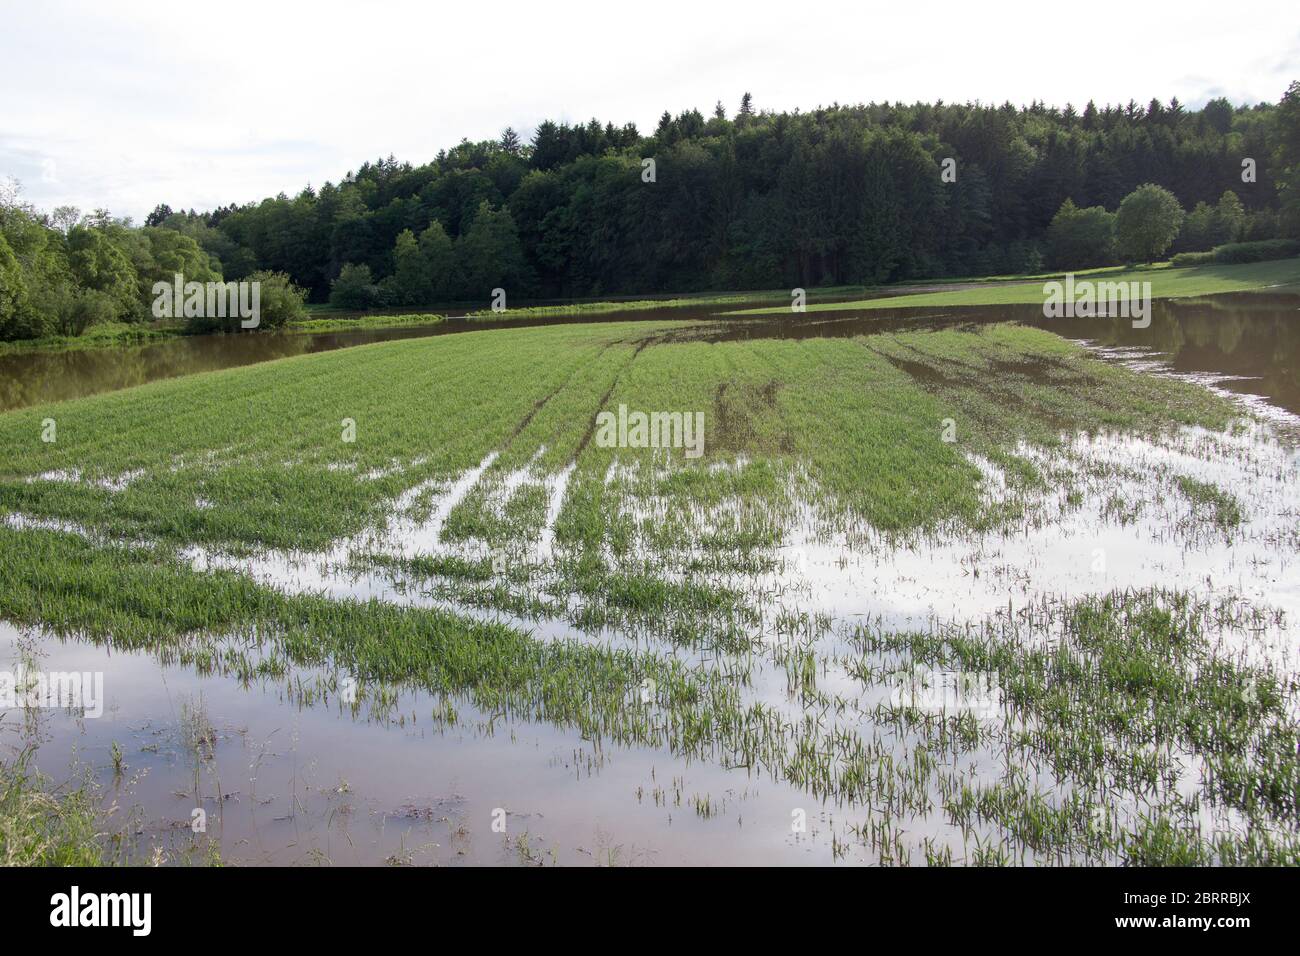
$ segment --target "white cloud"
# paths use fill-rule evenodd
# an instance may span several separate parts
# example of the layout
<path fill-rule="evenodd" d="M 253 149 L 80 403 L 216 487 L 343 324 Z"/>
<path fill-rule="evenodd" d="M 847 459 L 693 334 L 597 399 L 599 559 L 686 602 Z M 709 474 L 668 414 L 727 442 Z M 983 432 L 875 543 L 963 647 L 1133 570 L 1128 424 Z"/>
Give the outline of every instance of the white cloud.
<path fill-rule="evenodd" d="M 527 133 L 542 119 L 628 121 L 651 130 L 662 110 L 709 109 L 719 98 L 731 112 L 747 89 L 761 108 L 788 109 L 877 100 L 1084 103 L 1177 98 L 1192 106 L 1219 94 L 1238 102 L 1275 101 L 1300 71 L 1300 33 L 1289 28 L 1291 4 L 1272 0 L 1226 10 L 1221 3 L 1140 4 L 1099 0 L 1082 10 L 1038 3 L 781 3 L 620 2 L 431 4 L 407 2 L 279 4 L 233 0 L 203 9 L 153 1 L 119 5 L 44 0 L 41 4 L 9 6 L 0 40 L 0 173 L 23 179 L 28 200 L 46 208 L 67 203 L 141 217 L 158 202 L 194 209 L 253 200 L 338 178 L 365 160 L 388 155 L 419 163 L 461 140 L 495 137 L 507 124 Z"/>

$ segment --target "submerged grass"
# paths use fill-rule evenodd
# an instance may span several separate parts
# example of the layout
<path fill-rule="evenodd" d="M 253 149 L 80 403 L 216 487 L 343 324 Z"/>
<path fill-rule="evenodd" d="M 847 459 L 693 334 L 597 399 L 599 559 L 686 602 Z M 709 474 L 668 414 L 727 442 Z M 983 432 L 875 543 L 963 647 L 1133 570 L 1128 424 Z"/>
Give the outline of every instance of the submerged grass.
<path fill-rule="evenodd" d="M 1221 529 L 1235 528 L 1242 523 L 1242 509 L 1235 497 L 1212 484 L 1187 476 L 1178 476 L 1176 483 L 1177 487 L 1193 504 L 1196 509 L 1208 511 L 1214 524 Z"/>
<path fill-rule="evenodd" d="M 865 654 L 849 666 L 852 674 L 872 684 L 890 669 L 880 662 L 901 654 L 913 667 L 992 679 L 975 685 L 997 687 L 994 722 L 985 729 L 1004 762 L 1004 780 L 991 785 L 965 784 L 944 794 L 944 811 L 964 826 L 991 820 L 1038 852 L 1083 852 L 1139 865 L 1234 864 L 1297 864 L 1300 860 L 1300 727 L 1293 714 L 1300 682 L 1268 665 L 1249 663 L 1244 654 L 1211 638 L 1226 630 L 1244 635 L 1270 622 L 1242 604 L 1202 601 L 1185 593 L 1146 590 L 1111 593 L 1068 603 L 1053 602 L 1015 618 L 1001 616 L 977 629 L 951 628 L 922 633 L 882 633 L 859 627 L 852 640 Z M 886 716 L 938 744 L 934 721 L 903 706 Z M 1055 796 L 1036 790 L 1021 774 L 1044 763 L 1067 789 Z M 1236 821 L 1218 829 L 1210 821 L 1216 807 L 1236 815 Z"/>
<path fill-rule="evenodd" d="M 812 720 L 746 697 L 744 670 L 692 667 L 669 655 L 562 640 L 543 643 L 512 627 L 390 604 L 286 595 L 229 572 L 201 574 L 156 551 L 96 547 L 75 535 L 0 530 L 0 615 L 123 647 L 148 647 L 169 661 L 279 682 L 292 668 L 320 668 L 357 677 L 365 686 L 405 685 L 469 701 L 482 712 L 573 727 L 589 740 L 650 746 L 790 783 L 840 807 L 871 806 L 873 824 L 856 833 L 885 862 L 908 862 L 911 853 L 892 822 L 941 810 L 967 841 L 961 860 L 973 860 L 985 827 L 1009 841 L 1008 852 L 1049 862 L 1116 860 L 1133 863 L 1206 862 L 1264 864 L 1299 863 L 1296 679 L 1240 657 L 1210 639 L 1216 627 L 1248 633 L 1268 622 L 1242 606 L 1208 604 L 1177 592 L 1136 591 L 1037 606 L 1029 613 L 992 618 L 983 627 L 895 633 L 859 628 L 849 638 L 859 651 L 847 670 L 869 690 L 897 671 L 899 656 L 910 666 L 995 675 L 1001 692 L 991 720 L 886 701 L 857 719 L 861 701 L 819 689 L 820 662 L 804 647 L 785 659 L 789 694 L 822 717 Z M 962 756 L 979 752 L 997 756 L 993 777 L 974 779 L 962 768 Z M 1217 828 L 1196 822 L 1216 806 L 1237 814 L 1237 822 Z M 644 607 L 669 599 L 650 590 Z"/>
<path fill-rule="evenodd" d="M 219 844 L 203 837 L 168 846 L 147 840 L 139 807 L 123 807 L 122 752 L 115 742 L 112 747 L 114 786 L 111 791 L 95 782 L 92 767 L 76 760 L 73 778 L 59 784 L 35 767 L 36 745 L 28 743 L 9 760 L 0 761 L 0 867 L 104 867 L 144 863 L 157 867 L 165 864 L 222 866 Z"/>

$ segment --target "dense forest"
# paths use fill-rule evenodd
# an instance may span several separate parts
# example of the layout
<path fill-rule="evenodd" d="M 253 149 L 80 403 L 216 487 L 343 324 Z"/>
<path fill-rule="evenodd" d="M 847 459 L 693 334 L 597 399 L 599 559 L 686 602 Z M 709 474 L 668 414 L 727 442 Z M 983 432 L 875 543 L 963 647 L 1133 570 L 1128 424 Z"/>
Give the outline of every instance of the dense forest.
<path fill-rule="evenodd" d="M 732 117 L 720 102 L 708 117 L 696 110 L 662 118 L 649 136 L 632 125 L 541 123 L 528 144 L 508 128 L 497 141 L 464 142 L 418 167 L 389 158 L 365 164 L 336 183 L 200 213 L 159 205 L 140 228 L 100 210 L 88 217 L 66 207 L 44 215 L 14 199 L 0 204 L 0 338 L 75 331 L 96 320 L 145 318 L 151 282 L 176 270 L 194 279 L 284 275 L 315 301 L 358 307 L 486 301 L 496 286 L 517 299 L 880 283 L 911 278 L 1016 273 L 1046 267 L 1078 268 L 1131 258 L 1109 233 L 1122 201 L 1141 185 L 1154 184 L 1176 197 L 1173 252 L 1195 251 L 1222 243 L 1300 236 L 1300 83 L 1293 83 L 1278 103 L 1237 107 L 1220 98 L 1192 111 L 1178 103 L 1074 108 L 931 104 L 873 104 L 781 113 L 758 111 L 748 93 Z"/>

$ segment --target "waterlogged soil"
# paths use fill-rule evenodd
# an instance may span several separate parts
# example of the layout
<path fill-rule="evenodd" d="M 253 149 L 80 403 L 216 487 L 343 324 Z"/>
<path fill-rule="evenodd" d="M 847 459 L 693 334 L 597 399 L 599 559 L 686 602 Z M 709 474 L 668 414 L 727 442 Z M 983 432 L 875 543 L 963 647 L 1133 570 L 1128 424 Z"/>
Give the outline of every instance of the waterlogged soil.
<path fill-rule="evenodd" d="M 38 769 L 65 787 L 89 782 L 133 836 L 132 857 L 146 860 L 161 847 L 169 863 L 203 862 L 214 848 L 226 861 L 251 864 L 477 864 L 566 865 L 926 863 L 951 850 L 951 862 L 1115 862 L 1114 850 L 1006 839 L 1008 816 L 959 814 L 953 788 L 978 779 L 1003 788 L 995 804 L 1022 783 L 1051 790 L 1056 780 L 1047 765 L 1007 767 L 1007 746 L 978 713 L 966 746 L 929 744 L 916 715 L 883 723 L 879 706 L 896 701 L 889 686 L 859 681 L 861 661 L 905 671 L 912 661 L 863 655 L 865 637 L 941 625 L 1023 627 L 1046 647 L 1059 640 L 1062 602 L 1123 588 L 1185 589 L 1218 606 L 1268 609 L 1216 637 L 1238 665 L 1263 662 L 1285 674 L 1296 674 L 1300 463 L 1300 302 L 1295 297 L 1254 294 L 1153 302 L 1151 326 L 1139 330 L 1123 319 L 1048 320 L 1032 305 L 716 320 L 710 308 L 525 320 L 498 325 L 457 320 L 426 328 L 184 339 L 130 350 L 0 357 L 0 410 L 83 395 L 167 377 L 390 339 L 577 321 L 684 319 L 698 324 L 670 332 L 670 339 L 857 337 L 902 330 L 1014 322 L 1056 331 L 1144 374 L 1178 376 L 1232 396 L 1257 424 L 1225 435 L 1190 428 L 1162 438 L 1068 435 L 1057 450 L 1020 449 L 1044 475 L 1074 470 L 1070 493 L 1031 501 L 1019 526 L 983 534 L 925 534 L 904 543 L 860 529 L 828 529 L 814 502 L 797 496 L 773 565 L 724 578 L 755 601 L 757 648 L 724 664 L 746 669 L 743 698 L 797 723 L 815 711 L 827 731 L 852 727 L 910 796 L 882 795 L 882 807 L 820 797 L 754 768 L 676 756 L 664 749 L 622 745 L 403 687 L 368 685 L 360 703 L 337 691 L 337 675 L 300 668 L 281 678 L 237 679 L 148 653 L 84 643 L 0 622 L 0 671 L 103 673 L 103 715 L 51 707 L 0 709 L 0 756 L 33 746 Z M 230 568 L 285 592 L 438 608 L 519 627 L 541 640 L 648 647 L 697 667 L 720 666 L 718 648 L 682 645 L 654 629 L 583 623 L 586 609 L 551 600 L 553 580 L 528 578 L 528 601 L 501 607 L 461 586 L 431 587 L 428 576 L 355 562 L 357 555 L 482 560 L 484 555 L 447 534 L 448 523 L 485 479 L 504 504 L 525 487 L 544 499 L 536 560 L 545 567 L 571 474 L 526 467 L 494 477 L 492 455 L 452 483 L 413 490 L 380 534 L 344 541 L 322 553 L 278 552 L 231 556 L 193 548 L 186 555 L 196 569 Z M 1170 746 L 1161 792 L 1196 794 L 1204 770 L 1200 756 Z M 954 386 L 952 369 L 890 353 L 890 364 L 936 394 Z M 1231 807 L 1189 810 L 1204 831 L 1243 832 L 1251 823 Z M 1045 362 L 996 365 L 998 373 L 1061 383 L 1062 369 Z M 987 497 L 1014 497 L 1008 477 L 996 463 L 976 459 Z M 1227 489 L 1244 517 L 1238 530 L 1214 509 L 1228 505 L 1194 497 L 1200 487 Z M 1106 812 L 1137 814 L 1145 798 L 1131 789 Z M 692 516 L 697 530 L 726 526 L 726 508 Z M 647 501 L 633 525 L 655 519 Z M 936 759 L 951 776 L 929 772 Z"/>
<path fill-rule="evenodd" d="M 1032 305 L 965 306 L 872 312 L 834 311 L 730 322 L 695 333 L 716 341 L 764 338 L 852 337 L 920 328 L 948 328 L 1008 321 L 1043 329 L 1108 350 L 1117 358 L 1150 361 L 1153 368 L 1196 379 L 1242 395 L 1262 397 L 1268 404 L 1300 415 L 1300 299 L 1293 294 L 1234 293 L 1199 299 L 1152 301 L 1150 326 L 1136 329 L 1131 318 L 1045 318 L 1040 307 Z"/>

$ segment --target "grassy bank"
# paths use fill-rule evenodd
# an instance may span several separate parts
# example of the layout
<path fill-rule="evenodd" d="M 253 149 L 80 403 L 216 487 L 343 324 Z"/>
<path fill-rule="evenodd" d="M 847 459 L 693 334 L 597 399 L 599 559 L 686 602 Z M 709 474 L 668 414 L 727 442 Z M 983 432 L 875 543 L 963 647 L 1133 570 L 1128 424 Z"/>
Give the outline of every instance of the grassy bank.
<path fill-rule="evenodd" d="M 291 333 L 308 333 L 371 329 L 380 329 L 435 325 L 445 320 L 445 315 L 432 313 L 414 313 L 395 315 L 368 315 L 351 318 L 343 318 L 324 316 L 313 316 L 290 323 L 284 331 Z"/>
<path fill-rule="evenodd" d="M 1300 258 L 1238 265 L 1214 265 L 1177 269 L 1163 263 L 1148 267 L 1086 270 L 1075 275 L 1096 282 L 1150 282 L 1152 298 L 1175 298 L 1260 290 L 1300 284 Z M 981 287 L 944 292 L 930 292 L 870 299 L 807 304 L 807 312 L 957 306 L 1030 304 L 1042 304 L 1045 297 L 1041 283 L 1022 277 L 1008 277 L 995 280 L 981 280 Z M 790 314 L 787 307 L 730 311 L 726 315 L 767 315 Z M 1033 277 L 1044 281 L 1063 280 L 1064 273 Z"/>
<path fill-rule="evenodd" d="M 70 351 L 87 349 L 132 347 L 172 339 L 185 334 L 181 326 L 113 322 L 90 327 L 81 336 L 56 336 L 34 339 L 0 342 L 0 355 L 36 351 Z"/>
<path fill-rule="evenodd" d="M 547 305 L 538 305 L 507 309 L 499 312 L 487 308 L 468 312 L 467 318 L 485 321 L 509 321 L 514 319 L 556 317 L 591 316 L 620 312 L 639 312 L 674 309 L 719 307 L 747 303 L 789 298 L 789 290 L 725 293 L 721 294 L 705 293 L 668 298 L 642 299 L 627 299 Z M 813 290 L 825 295 L 843 295 L 865 290 L 860 287 L 837 288 Z"/>
<path fill-rule="evenodd" d="M 29 765 L 29 752 L 24 752 L 13 761 L 0 763 L 0 866 L 105 866 L 115 861 L 106 834 L 100 829 L 103 821 L 89 784 L 58 788 Z"/>
<path fill-rule="evenodd" d="M 34 748 L 27 748 L 0 764 L 0 867 L 102 867 L 147 863 L 156 867 L 165 864 L 220 866 L 222 861 L 217 843 L 197 840 L 173 846 L 145 845 L 136 808 L 127 809 L 118 801 L 128 797 L 119 777 L 111 795 L 94 781 L 91 767 L 79 762 L 73 779 L 59 783 L 34 767 Z"/>

